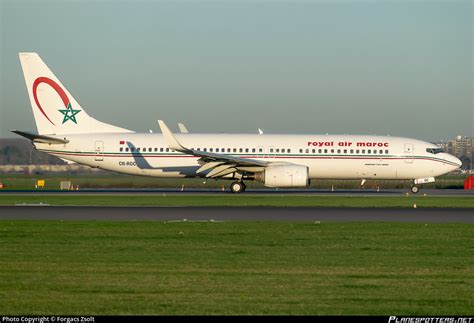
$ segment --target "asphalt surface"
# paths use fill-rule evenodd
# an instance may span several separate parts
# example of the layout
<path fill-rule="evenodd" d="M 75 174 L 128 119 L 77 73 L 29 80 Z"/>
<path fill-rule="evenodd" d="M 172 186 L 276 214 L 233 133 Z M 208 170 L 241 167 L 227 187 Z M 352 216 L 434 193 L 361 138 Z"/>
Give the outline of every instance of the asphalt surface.
<path fill-rule="evenodd" d="M 306 207 L 288 208 L 266 207 L 125 207 L 39 206 L 6 206 L 0 208 L 0 220 L 109 220 L 124 221 L 143 220 L 166 221 L 274 221 L 339 222 L 396 222 L 419 223 L 474 223 L 474 210 L 466 208 L 419 208 L 415 209 L 389 208 L 326 208 Z"/>
<path fill-rule="evenodd" d="M 185 188 L 182 190 L 179 188 L 174 189 L 170 188 L 164 189 L 83 189 L 76 191 L 70 191 L 50 190 L 46 191 L 38 190 L 1 190 L 0 195 L 7 195 L 11 194 L 18 195 L 35 195 L 39 194 L 46 195 L 87 195 L 91 194 L 98 195 L 160 195 L 164 194 L 183 195 L 220 195 L 233 194 L 227 189 L 223 191 L 219 189 L 213 189 Z M 238 194 L 241 195 L 305 195 L 338 196 L 403 196 L 407 194 L 414 195 L 407 189 L 383 189 L 379 190 L 369 189 L 335 189 L 334 191 L 321 189 L 248 189 L 243 193 Z M 474 190 L 450 189 L 420 189 L 416 196 L 420 195 L 435 196 L 447 196 L 451 197 L 468 196 L 474 197 Z"/>

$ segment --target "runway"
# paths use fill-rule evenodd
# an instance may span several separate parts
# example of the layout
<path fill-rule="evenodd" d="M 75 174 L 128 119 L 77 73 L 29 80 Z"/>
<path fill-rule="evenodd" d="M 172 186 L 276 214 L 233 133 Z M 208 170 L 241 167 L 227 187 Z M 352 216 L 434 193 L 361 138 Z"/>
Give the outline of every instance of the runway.
<path fill-rule="evenodd" d="M 395 222 L 418 223 L 461 223 L 474 224 L 474 210 L 466 208 L 419 208 L 415 209 L 393 208 L 331 208 L 309 207 L 175 207 L 85 207 L 79 206 L 75 207 L 55 206 L 6 206 L 0 208 L 0 220 L 77 220 L 148 221 L 250 221 L 276 221 L 337 222 Z"/>
<path fill-rule="evenodd" d="M 442 196 L 457 197 L 470 196 L 474 198 L 474 190 L 450 189 L 421 189 L 419 193 L 413 194 L 407 189 L 384 189 L 380 190 L 368 189 L 335 189 L 334 191 L 325 189 L 269 189 L 249 189 L 238 195 L 290 195 L 294 196 L 301 195 L 328 196 L 381 196 L 385 197 L 392 196 L 403 196 L 407 194 L 415 196 Z M 233 194 L 228 190 L 194 188 L 165 188 L 161 189 L 83 189 L 76 191 L 44 190 L 0 190 L 0 195 L 100 195 L 160 195 L 164 194 L 181 195 L 224 195 Z"/>

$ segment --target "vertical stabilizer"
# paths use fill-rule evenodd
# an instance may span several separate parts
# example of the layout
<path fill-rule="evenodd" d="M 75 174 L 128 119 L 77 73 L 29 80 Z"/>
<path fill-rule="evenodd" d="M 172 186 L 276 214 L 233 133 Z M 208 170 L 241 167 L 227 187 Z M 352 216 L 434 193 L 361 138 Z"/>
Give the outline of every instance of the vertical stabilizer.
<path fill-rule="evenodd" d="M 34 116 L 37 128 L 39 134 L 66 134 L 118 132 L 132 132 L 132 131 L 101 122 L 91 117 L 87 113 L 51 71 L 42 60 L 37 53 L 19 53 L 20 60 Z"/>

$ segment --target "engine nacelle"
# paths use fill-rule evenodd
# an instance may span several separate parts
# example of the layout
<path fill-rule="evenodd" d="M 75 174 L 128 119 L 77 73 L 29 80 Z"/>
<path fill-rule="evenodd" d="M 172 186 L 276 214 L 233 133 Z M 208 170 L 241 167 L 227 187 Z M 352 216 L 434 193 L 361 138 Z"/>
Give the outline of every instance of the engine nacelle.
<path fill-rule="evenodd" d="M 262 182 L 265 186 L 270 187 L 306 187 L 310 185 L 309 176 L 309 171 L 308 167 L 300 165 L 277 165 L 268 167 L 262 172 L 255 174 L 255 180 Z"/>

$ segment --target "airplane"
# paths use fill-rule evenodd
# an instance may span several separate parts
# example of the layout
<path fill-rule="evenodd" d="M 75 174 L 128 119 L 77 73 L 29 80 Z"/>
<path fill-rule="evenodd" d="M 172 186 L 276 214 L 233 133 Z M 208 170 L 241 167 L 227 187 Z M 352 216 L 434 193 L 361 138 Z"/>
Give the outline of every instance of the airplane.
<path fill-rule="evenodd" d="M 363 183 L 367 180 L 413 180 L 411 192 L 419 192 L 419 185 L 434 182 L 436 177 L 458 169 L 461 165 L 461 161 L 434 144 L 416 139 L 390 136 L 292 134 L 288 135 L 268 134 L 198 134 L 186 132 L 185 127 L 180 126 L 181 133 L 174 134 L 162 120 L 158 120 L 161 133 L 137 133 L 131 130 L 101 122 L 90 116 L 46 65 L 37 53 L 18 53 L 38 133 L 15 130 L 11 131 L 30 140 L 36 149 L 69 161 L 113 172 L 162 178 L 186 178 L 223 179 L 232 181 L 229 188 L 232 193 L 240 193 L 246 190 L 245 181 L 257 181 L 268 187 L 278 188 L 309 187 L 311 180 L 328 179 L 359 179 Z"/>

